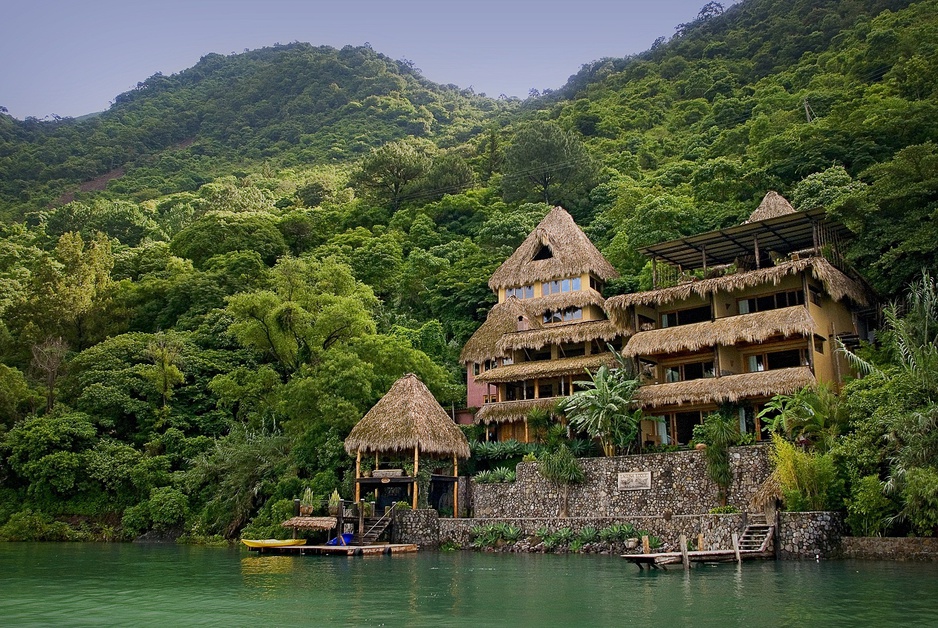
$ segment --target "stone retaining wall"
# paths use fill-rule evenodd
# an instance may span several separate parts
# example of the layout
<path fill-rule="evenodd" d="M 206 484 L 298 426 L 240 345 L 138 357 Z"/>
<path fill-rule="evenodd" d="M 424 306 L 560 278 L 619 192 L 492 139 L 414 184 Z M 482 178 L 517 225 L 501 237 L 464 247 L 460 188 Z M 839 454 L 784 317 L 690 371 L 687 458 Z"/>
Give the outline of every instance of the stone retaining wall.
<path fill-rule="evenodd" d="M 440 519 L 436 510 L 426 509 L 417 511 L 407 510 L 395 510 L 393 517 L 391 531 L 391 543 L 414 543 L 423 548 L 437 548 L 441 541 L 440 526 Z"/>
<path fill-rule="evenodd" d="M 780 512 L 779 517 L 779 557 L 783 559 L 793 559 L 836 558 L 841 555 L 841 541 L 843 533 L 843 523 L 841 515 L 835 512 Z"/>
<path fill-rule="evenodd" d="M 879 560 L 885 560 L 938 561 L 938 538 L 904 537 L 842 537 L 842 556 L 846 558 Z"/>
<path fill-rule="evenodd" d="M 580 459 L 586 477 L 585 483 L 568 487 L 567 514 L 571 517 L 610 518 L 627 521 L 639 516 L 687 515 L 705 512 L 718 505 L 716 485 L 707 477 L 704 453 L 696 451 L 650 454 L 617 457 Z M 554 518 L 560 515 L 564 490 L 548 482 L 536 471 L 536 463 L 519 463 L 517 467 L 517 479 L 513 484 L 471 484 L 471 512 L 475 518 Z M 766 446 L 732 447 L 730 455 L 734 475 L 727 502 L 742 511 L 746 510 L 750 499 L 770 473 Z M 619 486 L 619 473 L 650 474 L 649 488 L 622 490 Z"/>

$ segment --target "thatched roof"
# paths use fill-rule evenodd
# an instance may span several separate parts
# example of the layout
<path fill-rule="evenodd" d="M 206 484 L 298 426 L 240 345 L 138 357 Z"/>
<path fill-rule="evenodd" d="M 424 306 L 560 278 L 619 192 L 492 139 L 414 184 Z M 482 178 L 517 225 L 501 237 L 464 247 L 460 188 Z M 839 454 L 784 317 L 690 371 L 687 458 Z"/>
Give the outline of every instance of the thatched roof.
<path fill-rule="evenodd" d="M 606 343 L 625 334 L 609 320 L 598 320 L 596 321 L 584 321 L 544 326 L 542 328 L 523 331 L 517 331 L 503 335 L 497 344 L 499 350 L 506 353 L 512 350 L 521 349 L 529 349 L 536 350 L 551 344 L 576 343 L 591 341 L 598 339 Z"/>
<path fill-rule="evenodd" d="M 611 319 L 621 325 L 630 325 L 628 307 L 636 305 L 659 306 L 687 299 L 695 295 L 706 298 L 712 293 L 739 291 L 759 286 L 776 285 L 786 277 L 810 269 L 814 278 L 822 282 L 827 293 L 837 301 L 848 299 L 859 305 L 867 305 L 869 300 L 865 290 L 858 284 L 821 256 L 782 262 L 774 266 L 715 278 L 688 282 L 666 288 L 616 296 L 606 300 L 605 308 Z"/>
<path fill-rule="evenodd" d="M 642 408 L 650 408 L 686 404 L 710 404 L 731 403 L 748 398 L 770 397 L 779 394 L 791 394 L 807 386 L 814 386 L 817 382 L 809 367 L 795 367 L 761 372 L 725 376 L 717 378 L 708 378 L 639 387 L 634 399 Z"/>
<path fill-rule="evenodd" d="M 749 509 L 756 512 L 764 510 L 767 505 L 771 505 L 783 498 L 783 492 L 779 481 L 777 472 L 773 471 L 760 486 L 749 502 Z"/>
<path fill-rule="evenodd" d="M 526 307 L 533 312 L 542 314 L 547 311 L 555 311 L 570 308 L 584 308 L 590 305 L 595 305 L 601 308 L 605 301 L 601 294 L 592 288 L 588 287 L 579 291 L 554 294 L 525 301 Z"/>
<path fill-rule="evenodd" d="M 489 370 L 475 377 L 476 382 L 496 383 L 529 380 L 536 378 L 547 378 L 578 374 L 585 375 L 585 369 L 595 369 L 604 364 L 610 367 L 616 363 L 614 355 L 609 352 L 598 354 L 552 360 L 528 361 L 500 367 Z"/>
<path fill-rule="evenodd" d="M 624 356 L 655 355 L 697 350 L 708 347 L 733 345 L 739 342 L 762 342 L 773 336 L 810 335 L 814 333 L 814 322 L 805 306 L 792 306 L 773 310 L 746 314 L 686 325 L 640 332 L 632 336 L 622 352 Z"/>
<path fill-rule="evenodd" d="M 508 422 L 521 421 L 534 409 L 552 410 L 563 397 L 550 397 L 530 400 L 520 400 L 486 404 L 475 414 L 474 423 L 478 424 L 503 423 Z"/>
<path fill-rule="evenodd" d="M 336 517 L 320 517 L 298 516 L 285 521 L 281 524 L 283 527 L 312 530 L 330 530 L 336 527 L 337 521 Z"/>
<path fill-rule="evenodd" d="M 489 280 L 489 285 L 493 290 L 527 285 L 534 282 L 576 277 L 588 272 L 604 280 L 617 277 L 618 273 L 596 248 L 563 208 L 555 206 L 515 251 L 496 271 Z M 544 246 L 550 249 L 551 257 L 544 259 L 534 259 Z"/>
<path fill-rule="evenodd" d="M 516 332 L 518 320 L 521 316 L 528 317 L 530 329 L 540 329 L 542 325 L 539 315 L 531 311 L 524 302 L 514 297 L 509 297 L 506 301 L 495 305 L 489 313 L 485 322 L 476 331 L 465 344 L 460 355 L 460 361 L 464 363 L 471 362 L 480 363 L 490 359 L 504 357 L 508 354 L 496 346 L 503 334 Z"/>
<path fill-rule="evenodd" d="M 775 191 L 769 191 L 764 197 L 762 201 L 758 207 L 743 224 L 747 224 L 765 220 L 792 213 L 796 211 L 786 199 Z"/>
<path fill-rule="evenodd" d="M 428 454 L 453 455 L 467 459 L 470 454 L 468 442 L 463 433 L 435 399 L 430 391 L 415 374 L 407 374 L 392 385 L 391 389 L 365 415 L 352 430 L 345 442 L 345 449 L 350 455 L 359 452 L 393 452 L 412 451 L 416 448 Z"/>

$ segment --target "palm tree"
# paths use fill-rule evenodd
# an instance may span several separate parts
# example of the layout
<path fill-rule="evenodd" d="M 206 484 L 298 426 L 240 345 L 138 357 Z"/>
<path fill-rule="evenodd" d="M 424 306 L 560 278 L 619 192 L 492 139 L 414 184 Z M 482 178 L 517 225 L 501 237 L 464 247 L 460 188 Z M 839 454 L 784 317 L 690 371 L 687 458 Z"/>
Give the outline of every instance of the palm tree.
<path fill-rule="evenodd" d="M 567 417 L 572 428 L 585 431 L 590 437 L 599 439 L 605 455 L 614 456 L 620 448 L 628 450 L 636 440 L 641 413 L 631 410 L 633 396 L 639 385 L 639 380 L 627 372 L 625 368 L 611 369 L 604 365 L 593 374 L 587 373 L 591 380 L 575 382 L 581 389 L 563 401 L 560 407 Z"/>

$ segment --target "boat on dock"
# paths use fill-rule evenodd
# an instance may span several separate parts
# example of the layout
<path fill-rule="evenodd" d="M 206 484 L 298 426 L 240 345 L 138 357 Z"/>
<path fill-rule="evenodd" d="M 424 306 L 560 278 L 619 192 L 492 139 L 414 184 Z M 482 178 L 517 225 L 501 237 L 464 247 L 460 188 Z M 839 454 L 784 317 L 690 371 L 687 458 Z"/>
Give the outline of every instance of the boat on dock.
<path fill-rule="evenodd" d="M 264 539 L 258 540 L 246 539 L 242 539 L 241 542 L 250 548 L 272 548 L 292 546 L 301 546 L 305 544 L 305 539 Z"/>

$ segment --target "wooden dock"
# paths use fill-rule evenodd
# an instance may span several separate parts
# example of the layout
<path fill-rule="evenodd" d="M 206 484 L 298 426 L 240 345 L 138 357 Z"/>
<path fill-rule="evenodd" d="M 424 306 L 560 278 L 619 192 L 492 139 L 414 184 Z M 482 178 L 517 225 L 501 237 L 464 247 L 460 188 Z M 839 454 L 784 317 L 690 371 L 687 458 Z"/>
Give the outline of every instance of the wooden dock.
<path fill-rule="evenodd" d="M 388 555 L 417 552 L 419 547 L 415 544 L 376 544 L 368 545 L 295 545 L 276 547 L 268 547 L 248 548 L 249 550 L 264 555 L 327 555 L 352 556 L 369 556 Z"/>
<path fill-rule="evenodd" d="M 776 558 L 774 552 L 769 549 L 773 538 L 775 527 L 761 522 L 748 525 L 741 540 L 735 532 L 731 534 L 733 549 L 700 550 L 688 551 L 688 539 L 682 534 L 679 540 L 680 552 L 629 554 L 621 557 L 637 565 L 641 571 L 646 566 L 650 569 L 665 569 L 668 564 L 682 564 L 685 569 L 690 569 L 692 563 L 709 563 L 732 562 L 740 563 L 745 560 L 763 560 Z M 647 537 L 643 537 L 643 541 L 647 541 Z"/>

